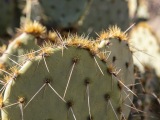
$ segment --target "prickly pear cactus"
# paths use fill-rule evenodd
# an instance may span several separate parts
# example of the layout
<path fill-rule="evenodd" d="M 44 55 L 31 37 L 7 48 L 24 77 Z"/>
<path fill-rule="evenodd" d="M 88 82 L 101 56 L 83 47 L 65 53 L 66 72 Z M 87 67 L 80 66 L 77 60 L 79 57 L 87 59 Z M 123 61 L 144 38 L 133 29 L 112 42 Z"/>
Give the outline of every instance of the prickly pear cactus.
<path fill-rule="evenodd" d="M 24 59 L 24 57 L 22 56 L 21 57 L 18 55 L 24 55 L 22 54 L 26 53 L 26 51 L 30 52 L 31 50 L 35 50 L 39 49 L 39 47 L 37 43 L 36 42 L 37 39 L 41 39 L 40 38 L 45 32 L 45 27 L 44 27 L 38 23 L 36 22 L 32 22 L 34 23 L 29 23 L 22 28 L 20 29 L 20 33 L 21 32 L 19 36 L 14 39 L 9 45 L 7 49 L 0 58 L 0 63 L 5 65 L 8 66 L 12 66 L 14 62 L 15 63 L 21 63 Z"/>
<path fill-rule="evenodd" d="M 133 58 L 134 58 L 134 62 L 139 68 L 143 73 L 144 71 L 144 67 L 145 65 L 150 66 L 150 67 L 155 69 L 158 76 L 160 76 L 160 69 L 159 65 L 160 57 L 159 53 L 160 49 L 158 39 L 152 30 L 148 25 L 147 23 L 143 22 L 142 22 L 135 26 L 135 27 L 130 33 L 131 42 L 133 51 L 134 51 Z"/>
<path fill-rule="evenodd" d="M 123 30 L 127 28 L 129 25 L 129 15 L 128 6 L 128 2 L 124 0 L 93 0 L 93 1 L 87 15 L 86 16 L 83 22 L 79 28 L 79 32 L 82 33 L 86 33 L 90 34 L 95 35 L 95 32 L 98 32 L 109 27 L 111 25 L 115 25 L 115 24 L 122 28 Z"/>
<path fill-rule="evenodd" d="M 66 28 L 71 27 L 77 24 L 77 23 L 85 13 L 88 8 L 89 7 L 92 0 L 83 0 L 79 1 L 71 0 L 48 0 L 47 2 L 44 0 L 39 0 L 41 7 L 44 12 L 45 16 L 45 18 L 42 18 L 44 23 L 55 28 Z"/>
<path fill-rule="evenodd" d="M 123 106 L 122 107 L 122 112 L 123 110 L 125 114 L 124 115 L 127 119 L 130 111 L 129 108 L 130 104 L 131 106 L 133 105 L 132 101 L 133 97 L 133 92 L 130 91 L 133 90 L 134 85 L 133 85 L 135 80 L 134 77 L 133 64 L 132 53 L 130 49 L 129 38 L 128 40 L 127 34 L 123 33 L 117 26 L 113 26 L 115 27 L 111 27 L 108 31 L 104 31 L 100 33 L 98 40 L 100 40 L 100 43 L 99 48 L 104 52 L 107 54 L 107 58 L 108 62 L 113 64 L 113 67 L 116 67 L 117 73 L 119 77 L 125 85 L 126 86 L 122 86 L 123 88 L 122 94 L 123 98 L 125 98 L 126 95 L 129 95 L 128 98 L 124 99 L 123 103 L 125 105 Z M 128 89 L 129 86 L 129 91 Z"/>
<path fill-rule="evenodd" d="M 2 98 L 1 105 L 2 120 L 16 120 L 23 119 L 27 120 L 30 119 L 34 120 L 39 119 L 46 120 L 67 120 L 74 120 L 78 119 L 83 120 L 87 119 L 90 120 L 101 120 L 105 119 L 116 120 L 120 120 L 122 116 L 121 109 L 122 104 L 121 93 L 121 89 L 119 85 L 119 80 L 114 77 L 114 71 L 108 71 L 109 67 L 104 58 L 106 58 L 102 52 L 98 51 L 97 44 L 94 43 L 83 38 L 75 37 L 69 37 L 65 42 L 65 46 L 51 46 L 45 45 L 39 50 L 32 53 L 36 55 L 32 60 L 28 60 L 20 69 L 14 69 L 13 75 L 6 78 L 7 83 L 4 94 Z"/>

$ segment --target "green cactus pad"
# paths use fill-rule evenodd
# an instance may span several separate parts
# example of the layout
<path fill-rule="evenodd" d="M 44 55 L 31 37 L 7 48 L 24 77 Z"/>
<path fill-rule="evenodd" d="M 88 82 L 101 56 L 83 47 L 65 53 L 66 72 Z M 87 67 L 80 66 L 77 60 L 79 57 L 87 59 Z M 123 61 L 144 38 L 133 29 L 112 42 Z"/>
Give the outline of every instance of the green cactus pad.
<path fill-rule="evenodd" d="M 44 0 L 39 0 L 40 2 L 40 4 L 44 12 L 46 17 L 43 21 L 46 23 L 47 23 L 53 27 L 58 27 L 64 28 L 71 27 L 76 24 L 83 15 L 86 9 L 90 4 L 90 1 L 92 0 L 83 0 L 79 1 L 71 0 L 48 0 L 47 2 Z"/>
<path fill-rule="evenodd" d="M 132 53 L 129 47 L 129 41 L 126 34 L 123 33 L 119 28 L 115 26 L 110 28 L 109 31 L 104 31 L 101 33 L 99 38 L 98 38 L 100 41 L 99 49 L 100 47 L 101 51 L 106 52 L 107 56 L 107 61 L 112 64 L 116 67 L 117 71 L 119 77 L 126 86 L 129 87 L 129 86 L 133 87 L 132 85 L 134 84 L 135 80 L 134 78 L 133 63 Z M 132 101 L 133 99 L 133 92 L 126 90 L 129 89 L 123 86 L 122 94 L 123 98 L 125 98 L 122 108 L 123 113 L 125 113 L 125 115 L 124 115 L 127 120 L 128 117 L 130 112 L 130 108 L 127 106 L 125 105 L 133 105 Z M 125 96 L 127 95 L 130 94 L 126 100 L 126 98 Z M 131 90 L 133 90 L 132 88 Z"/>
<path fill-rule="evenodd" d="M 16 63 L 16 62 L 19 63 L 24 62 L 24 59 L 27 59 L 22 55 L 28 52 L 31 52 L 31 50 L 35 50 L 39 49 L 40 40 L 41 42 L 42 40 L 41 44 L 42 43 L 46 40 L 45 39 L 41 40 L 41 37 L 44 36 L 45 32 L 46 32 L 46 28 L 37 22 L 29 22 L 20 29 L 18 30 L 21 32 L 20 35 L 13 40 L 8 46 L 7 50 L 3 52 L 3 54 L 0 58 L 0 63 L 5 65 L 6 67 L 10 67 Z"/>
<path fill-rule="evenodd" d="M 114 77 L 107 70 L 107 66 L 106 62 L 101 60 L 103 55 L 100 55 L 100 51 L 97 55 L 96 53 L 99 52 L 95 50 L 96 46 L 87 41 L 83 40 L 80 42 L 69 40 L 66 46 L 67 48 L 62 49 L 62 47 L 42 48 L 36 57 L 32 60 L 26 62 L 23 66 L 17 73 L 15 79 L 10 78 L 11 82 L 9 81 L 4 94 L 3 101 L 3 106 L 1 110 L 2 114 L 2 120 L 17 120 L 22 119 L 22 112 L 23 114 L 23 119 L 26 120 L 67 120 L 65 119 L 72 120 L 87 120 L 102 120 L 107 119 L 114 120 L 121 119 L 121 90 L 118 85 L 118 80 Z M 9 105 L 18 102 L 18 104 L 13 106 L 7 107 Z M 21 106 L 21 112 L 20 109 L 20 105 Z"/>
<path fill-rule="evenodd" d="M 37 49 L 40 47 L 37 45 L 35 45 L 35 39 L 36 39 L 33 35 L 24 33 L 22 34 L 18 37 L 10 44 L 9 45 L 7 49 L 4 53 L 0 58 L 0 62 L 6 64 L 7 66 L 11 66 L 15 63 L 12 61 L 15 61 L 19 63 L 23 61 L 25 59 L 22 59 L 23 57 L 24 56 L 20 57 L 17 56 L 22 55 L 28 51 L 35 49 Z"/>
<path fill-rule="evenodd" d="M 85 33 L 87 33 L 95 36 L 95 32 L 99 32 L 103 29 L 105 29 L 109 27 L 111 25 L 117 25 L 121 27 L 124 31 L 129 25 L 129 15 L 128 6 L 128 2 L 124 0 L 93 0 L 92 4 L 91 5 L 90 9 L 84 20 L 82 25 L 80 26 L 79 31 L 80 34 Z"/>

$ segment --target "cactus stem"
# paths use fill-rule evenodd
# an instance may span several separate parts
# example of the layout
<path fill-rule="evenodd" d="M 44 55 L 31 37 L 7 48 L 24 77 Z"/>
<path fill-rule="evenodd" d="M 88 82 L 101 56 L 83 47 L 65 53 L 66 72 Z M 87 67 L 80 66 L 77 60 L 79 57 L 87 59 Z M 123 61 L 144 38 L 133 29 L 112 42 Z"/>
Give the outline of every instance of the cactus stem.
<path fill-rule="evenodd" d="M 94 55 L 94 59 L 99 69 L 102 74 L 103 76 L 104 74 L 97 61 Z"/>
<path fill-rule="evenodd" d="M 69 85 L 72 74 L 76 64 L 76 62 L 74 62 L 71 69 L 68 80 L 64 93 L 63 98 L 64 99 Z"/>

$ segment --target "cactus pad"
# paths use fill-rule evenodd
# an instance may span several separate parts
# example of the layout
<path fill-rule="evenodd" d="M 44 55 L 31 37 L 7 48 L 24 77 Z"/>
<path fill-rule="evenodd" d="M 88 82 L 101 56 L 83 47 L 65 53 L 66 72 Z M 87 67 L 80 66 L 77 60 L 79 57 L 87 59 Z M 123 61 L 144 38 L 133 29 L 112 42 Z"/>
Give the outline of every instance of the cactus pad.
<path fill-rule="evenodd" d="M 118 85 L 118 80 L 114 77 L 107 70 L 108 66 L 104 59 L 103 61 L 104 55 L 97 49 L 97 45 L 92 43 L 87 40 L 80 38 L 74 37 L 67 40 L 63 49 L 59 46 L 43 47 L 35 53 L 37 55 L 31 60 L 26 62 L 20 70 L 16 71 L 12 77 L 8 78 L 8 83 L 3 97 L 3 101 L 1 104 L 2 120 L 14 120 L 23 119 L 27 120 L 30 119 L 34 120 L 38 119 L 45 120 L 74 120 L 78 119 L 83 120 L 87 119 L 90 120 L 98 120 L 109 119 L 114 120 L 121 119 L 121 107 L 122 103 L 120 94 L 121 90 Z"/>
<path fill-rule="evenodd" d="M 42 20 L 45 22 L 43 23 L 47 23 L 53 26 L 54 27 L 59 27 L 64 28 L 71 27 L 77 23 L 83 14 L 90 3 L 91 0 L 83 0 L 79 1 L 71 0 L 48 0 L 47 2 L 44 0 L 40 0 L 40 4 L 45 14 L 46 18 Z"/>
<path fill-rule="evenodd" d="M 115 66 L 117 70 L 117 73 L 119 77 L 126 86 L 131 86 L 132 89 L 130 90 L 133 90 L 133 85 L 135 81 L 134 76 L 133 65 L 132 52 L 130 49 L 129 39 L 128 39 L 127 35 L 120 30 L 117 26 L 112 26 L 114 27 L 110 27 L 108 31 L 104 31 L 100 33 L 98 40 L 100 40 L 100 44 L 99 47 L 103 52 L 107 53 L 107 59 L 109 63 L 113 64 L 114 68 Z M 123 104 L 126 104 L 122 106 L 122 110 L 125 114 L 125 118 L 129 118 L 128 117 L 130 110 L 128 109 L 131 109 L 127 106 L 125 105 L 133 105 L 132 101 L 133 97 L 133 95 L 132 93 L 130 94 L 131 91 L 127 91 L 127 93 L 124 86 L 123 87 L 122 95 L 124 99 L 126 95 L 129 94 L 129 97 L 126 99 L 125 99 Z"/>
<path fill-rule="evenodd" d="M 129 25 L 129 16 L 128 5 L 127 1 L 123 0 L 93 0 L 93 1 L 89 10 L 88 13 L 85 18 L 82 25 L 80 27 L 79 32 L 82 33 L 88 33 L 88 34 L 92 33 L 92 35 L 95 35 L 94 32 L 99 32 L 103 29 L 105 29 L 109 27 L 111 25 L 116 25 L 120 26 L 123 30 L 127 28 Z"/>

